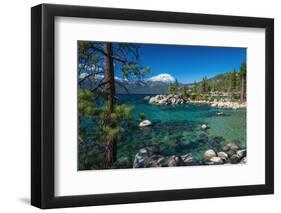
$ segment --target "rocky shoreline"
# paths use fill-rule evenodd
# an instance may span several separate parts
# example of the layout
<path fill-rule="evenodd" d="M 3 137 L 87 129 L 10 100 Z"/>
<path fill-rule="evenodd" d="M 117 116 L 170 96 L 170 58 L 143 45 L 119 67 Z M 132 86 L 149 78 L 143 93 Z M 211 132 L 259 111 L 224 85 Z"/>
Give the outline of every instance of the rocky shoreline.
<path fill-rule="evenodd" d="M 187 100 L 182 97 L 178 95 L 174 95 L 170 94 L 171 95 L 158 95 L 150 97 L 151 96 L 147 96 L 143 99 L 146 101 L 148 101 L 149 104 L 162 105 L 176 105 L 189 103 L 200 104 L 208 104 L 212 107 L 218 108 L 221 109 L 234 109 L 234 110 L 242 108 L 246 108 L 246 103 L 242 103 L 237 101 L 231 101 L 226 99 L 222 99 L 220 100 L 214 99 L 213 101 L 199 100 Z"/>
<path fill-rule="evenodd" d="M 133 164 L 133 168 L 139 168 L 162 167 L 184 166 L 203 165 L 212 165 L 235 164 L 243 164 L 247 163 L 246 149 L 240 149 L 239 146 L 234 143 L 229 143 L 223 147 L 222 150 L 217 151 L 217 152 L 212 149 L 206 150 L 202 156 L 202 160 L 198 160 L 194 158 L 191 154 L 182 155 L 178 156 L 174 155 L 170 156 L 165 156 L 153 153 L 149 148 L 142 148 L 135 156 Z"/>
<path fill-rule="evenodd" d="M 162 105 L 166 105 L 183 104 L 187 102 L 183 99 L 183 98 L 178 95 L 155 95 L 157 96 L 150 97 L 148 101 L 151 104 Z M 145 97 L 145 99 L 148 99 L 148 97 Z"/>

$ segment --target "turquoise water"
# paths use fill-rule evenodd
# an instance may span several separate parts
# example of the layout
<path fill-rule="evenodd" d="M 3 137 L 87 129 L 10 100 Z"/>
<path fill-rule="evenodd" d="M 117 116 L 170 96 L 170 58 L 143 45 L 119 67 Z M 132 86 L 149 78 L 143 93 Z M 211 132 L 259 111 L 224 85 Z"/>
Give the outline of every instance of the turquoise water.
<path fill-rule="evenodd" d="M 213 108 L 206 104 L 190 104 L 161 106 L 148 104 L 144 99 L 145 95 L 118 95 L 118 102 L 128 104 L 134 107 L 133 118 L 133 126 L 127 130 L 122 138 L 118 143 L 118 159 L 126 159 L 131 161 L 137 152 L 144 147 L 149 147 L 160 154 L 167 155 L 177 154 L 176 155 L 191 153 L 195 158 L 200 159 L 204 151 L 211 148 L 216 150 L 220 150 L 224 144 L 234 141 L 242 148 L 246 148 L 246 109 L 232 110 L 226 110 Z M 153 124 L 152 126 L 143 128 L 137 127 L 140 121 L 139 117 L 140 113 L 145 113 L 145 119 L 150 120 Z M 201 124 L 207 124 L 210 128 L 204 132 L 201 128 Z M 217 115 L 218 112 L 224 112 L 224 115 L 220 116 Z"/>

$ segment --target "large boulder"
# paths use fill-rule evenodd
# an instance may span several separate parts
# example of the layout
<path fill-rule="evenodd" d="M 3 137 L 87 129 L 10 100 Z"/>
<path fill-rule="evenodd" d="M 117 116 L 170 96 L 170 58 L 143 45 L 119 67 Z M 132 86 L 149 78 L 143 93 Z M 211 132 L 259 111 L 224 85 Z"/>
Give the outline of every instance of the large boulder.
<path fill-rule="evenodd" d="M 140 149 L 138 153 L 135 156 L 134 162 L 133 163 L 133 167 L 136 168 L 143 167 L 145 159 L 147 159 L 151 154 L 149 150 L 145 148 L 141 148 L 143 149 Z"/>
<path fill-rule="evenodd" d="M 183 161 L 185 165 L 192 165 L 196 164 L 195 159 L 191 156 L 193 155 L 187 154 L 185 155 L 180 156 Z"/>
<path fill-rule="evenodd" d="M 170 103 L 166 100 L 168 99 L 162 99 L 157 102 L 157 103 L 161 105 L 166 105 Z"/>
<path fill-rule="evenodd" d="M 235 164 L 239 163 L 241 158 L 236 154 L 233 154 L 230 158 L 230 162 L 233 164 Z"/>
<path fill-rule="evenodd" d="M 236 153 L 239 148 L 239 146 L 235 143 L 234 142 L 226 144 L 223 148 L 224 153 L 225 152 L 230 156 L 234 155 L 232 154 L 236 154 Z"/>
<path fill-rule="evenodd" d="M 243 150 L 239 150 L 238 149 L 237 154 L 241 159 L 245 157 L 246 155 L 246 149 L 241 149 Z"/>
<path fill-rule="evenodd" d="M 215 165 L 220 165 L 224 163 L 224 161 L 219 157 L 213 157 L 209 160 L 208 164 Z"/>
<path fill-rule="evenodd" d="M 205 161 L 209 161 L 212 157 L 216 157 L 217 156 L 215 151 L 211 149 L 207 150 L 203 155 L 203 157 Z"/>
<path fill-rule="evenodd" d="M 165 164 L 160 165 L 163 166 L 169 166 L 167 167 L 179 166 L 184 165 L 183 160 L 180 158 L 182 157 L 174 156 L 175 155 L 168 157 L 167 156 Z"/>
<path fill-rule="evenodd" d="M 175 156 L 176 155 L 168 156 L 164 156 L 156 154 L 155 154 L 148 149 L 146 148 L 142 148 L 135 156 L 135 158 L 133 164 L 133 168 L 140 168 L 159 167 L 165 167 L 184 166 L 195 165 L 195 162 L 191 155 Z"/>
<path fill-rule="evenodd" d="M 157 95 L 153 97 L 150 98 L 149 101 L 150 104 L 163 105 L 164 105 L 173 104 L 171 105 L 181 104 L 185 103 L 184 99 L 181 97 L 177 95 L 174 95 L 171 94 L 167 95 Z"/>
<path fill-rule="evenodd" d="M 139 159 L 147 157 L 151 155 L 151 152 L 146 148 L 142 148 L 142 150 L 141 148 L 137 154 L 136 153 L 135 159 L 139 160 Z"/>
<path fill-rule="evenodd" d="M 218 152 L 217 155 L 219 157 L 225 162 L 228 160 L 228 154 L 224 152 L 220 151 L 222 152 Z"/>
<path fill-rule="evenodd" d="M 152 122 L 148 120 L 144 120 L 139 123 L 139 127 L 147 127 L 152 125 Z"/>
<path fill-rule="evenodd" d="M 245 157 L 240 160 L 240 164 L 246 164 L 247 162 L 247 157 Z"/>

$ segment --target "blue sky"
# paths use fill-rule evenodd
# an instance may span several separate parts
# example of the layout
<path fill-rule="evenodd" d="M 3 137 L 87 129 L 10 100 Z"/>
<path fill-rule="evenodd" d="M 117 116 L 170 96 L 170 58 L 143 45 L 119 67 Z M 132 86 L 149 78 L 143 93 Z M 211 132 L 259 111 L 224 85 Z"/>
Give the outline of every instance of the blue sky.
<path fill-rule="evenodd" d="M 182 83 L 191 83 L 195 81 L 200 81 L 204 76 L 211 77 L 220 73 L 224 73 L 234 69 L 239 70 L 240 65 L 242 62 L 246 62 L 246 48 L 213 47 L 201 46 L 189 46 L 169 45 L 147 44 L 140 44 L 140 64 L 144 66 L 149 66 L 151 69 L 146 78 L 157 75 L 161 73 L 166 73 L 170 74 Z"/>

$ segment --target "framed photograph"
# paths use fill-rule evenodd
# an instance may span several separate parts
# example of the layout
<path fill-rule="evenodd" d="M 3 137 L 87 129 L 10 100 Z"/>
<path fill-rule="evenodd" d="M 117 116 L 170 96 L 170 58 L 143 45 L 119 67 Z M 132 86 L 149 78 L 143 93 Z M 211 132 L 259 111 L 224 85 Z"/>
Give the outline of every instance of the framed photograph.
<path fill-rule="evenodd" d="M 269 18 L 246 17 L 137 10 L 43 4 L 31 8 L 32 71 L 32 107 L 31 204 L 40 208 L 51 208 L 98 205 L 145 202 L 267 194 L 274 193 L 274 20 Z"/>

